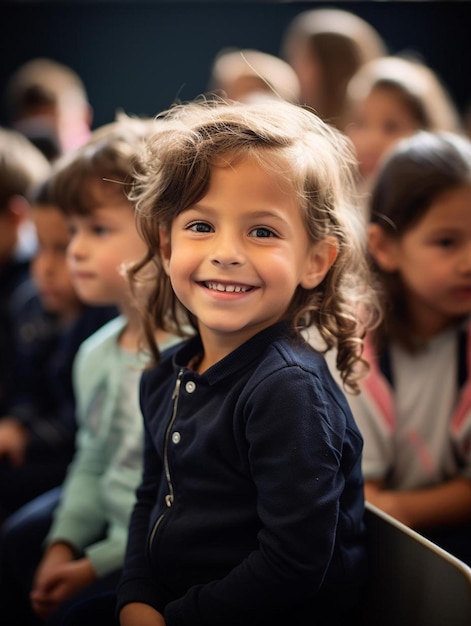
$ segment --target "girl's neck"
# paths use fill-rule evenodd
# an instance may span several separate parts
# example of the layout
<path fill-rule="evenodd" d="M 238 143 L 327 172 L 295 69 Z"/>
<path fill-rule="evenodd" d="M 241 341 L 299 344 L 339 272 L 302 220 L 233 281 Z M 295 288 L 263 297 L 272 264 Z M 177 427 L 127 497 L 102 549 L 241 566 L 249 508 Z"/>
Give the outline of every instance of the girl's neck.
<path fill-rule="evenodd" d="M 411 337 L 419 343 L 426 343 L 448 329 L 458 325 L 462 322 L 464 318 L 447 316 L 441 313 L 419 303 L 409 303 L 408 309 L 409 331 Z"/>

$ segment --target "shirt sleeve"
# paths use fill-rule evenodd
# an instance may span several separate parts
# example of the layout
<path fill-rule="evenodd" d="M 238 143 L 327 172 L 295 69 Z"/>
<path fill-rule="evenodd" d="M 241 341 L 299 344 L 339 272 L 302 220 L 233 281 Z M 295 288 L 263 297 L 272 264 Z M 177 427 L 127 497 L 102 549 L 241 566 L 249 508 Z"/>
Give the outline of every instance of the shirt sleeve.
<path fill-rule="evenodd" d="M 106 519 L 100 491 L 100 478 L 106 468 L 106 455 L 103 448 L 104 440 L 98 433 L 93 424 L 93 415 L 97 415 L 103 407 L 104 397 L 96 397 L 93 406 L 93 410 L 86 414 L 78 413 L 79 425 L 76 441 L 76 451 L 62 488 L 60 504 L 56 510 L 51 528 L 46 538 L 46 544 L 61 540 L 66 541 L 72 545 L 78 553 L 83 553 L 84 548 L 105 532 L 106 524 Z M 83 350 L 78 353 L 74 369 L 74 380 L 79 402 L 81 404 L 82 377 L 87 369 L 87 357 Z"/>

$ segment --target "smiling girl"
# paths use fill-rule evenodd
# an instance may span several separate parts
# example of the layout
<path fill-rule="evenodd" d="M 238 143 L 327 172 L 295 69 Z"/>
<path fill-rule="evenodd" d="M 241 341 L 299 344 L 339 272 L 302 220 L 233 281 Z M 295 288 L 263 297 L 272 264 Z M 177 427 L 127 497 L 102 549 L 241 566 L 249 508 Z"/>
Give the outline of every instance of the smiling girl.
<path fill-rule="evenodd" d="M 250 104 L 201 101 L 178 106 L 166 113 L 147 145 L 132 195 L 136 203 L 138 229 L 148 246 L 147 256 L 134 269 L 134 277 L 154 263 L 158 277 L 148 306 L 147 333 L 152 338 L 156 326 L 193 324 L 197 335 L 160 356 L 153 341 L 157 366 L 144 373 L 141 383 L 141 402 L 146 432 L 143 476 L 130 526 L 125 568 L 117 593 L 120 625 L 266 625 L 276 623 L 342 625 L 359 599 L 365 573 L 363 482 L 360 467 L 362 441 L 343 394 L 330 376 L 324 357 L 304 341 L 301 331 L 314 323 L 329 346 L 338 345 L 340 366 L 347 384 L 355 387 L 362 333 L 355 306 L 362 305 L 365 313 L 373 309 L 358 217 L 351 194 L 355 164 L 347 138 L 305 109 L 280 101 Z M 71 623 L 86 623 L 83 616 Z"/>

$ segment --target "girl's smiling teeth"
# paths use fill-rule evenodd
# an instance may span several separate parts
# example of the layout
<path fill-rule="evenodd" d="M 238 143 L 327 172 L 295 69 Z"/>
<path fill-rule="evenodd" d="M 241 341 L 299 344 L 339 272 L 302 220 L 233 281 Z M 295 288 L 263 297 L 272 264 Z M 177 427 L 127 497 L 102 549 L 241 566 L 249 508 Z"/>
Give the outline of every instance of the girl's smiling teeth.
<path fill-rule="evenodd" d="M 215 290 L 221 292 L 233 292 L 237 293 L 251 291 L 253 287 L 245 285 L 235 284 L 226 284 L 219 282 L 203 282 L 202 284 L 207 288 L 211 290 Z"/>

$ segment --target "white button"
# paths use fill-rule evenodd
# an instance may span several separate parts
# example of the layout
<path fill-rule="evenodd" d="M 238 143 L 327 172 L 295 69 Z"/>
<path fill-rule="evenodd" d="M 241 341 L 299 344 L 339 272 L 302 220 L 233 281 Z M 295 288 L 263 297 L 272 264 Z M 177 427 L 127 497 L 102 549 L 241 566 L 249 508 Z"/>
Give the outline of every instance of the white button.
<path fill-rule="evenodd" d="M 181 436 L 179 432 L 175 431 L 172 435 L 172 441 L 174 444 L 178 444 L 180 442 L 181 438 Z"/>
<path fill-rule="evenodd" d="M 191 394 L 192 393 L 196 390 L 196 385 L 194 381 L 188 381 L 185 385 L 185 389 L 187 393 Z"/>

